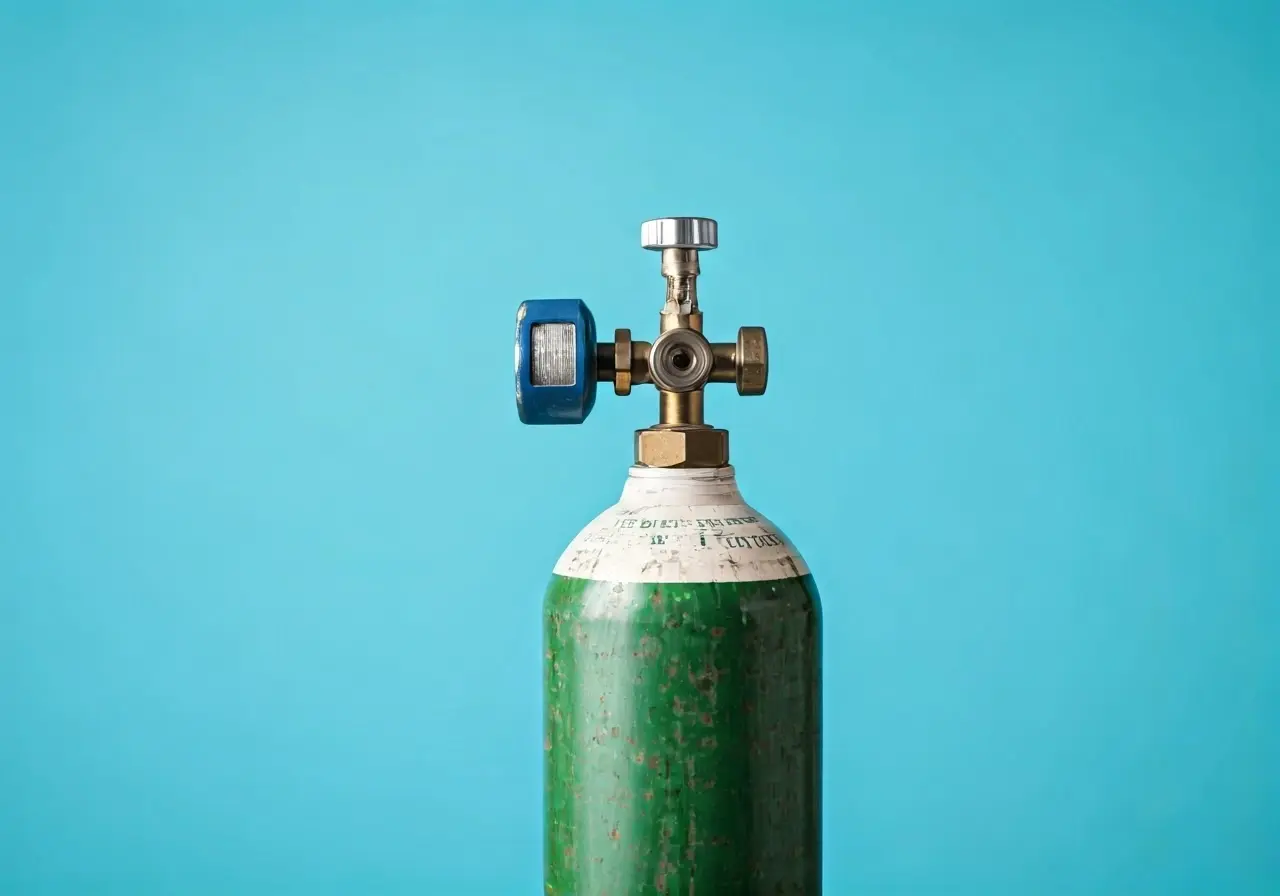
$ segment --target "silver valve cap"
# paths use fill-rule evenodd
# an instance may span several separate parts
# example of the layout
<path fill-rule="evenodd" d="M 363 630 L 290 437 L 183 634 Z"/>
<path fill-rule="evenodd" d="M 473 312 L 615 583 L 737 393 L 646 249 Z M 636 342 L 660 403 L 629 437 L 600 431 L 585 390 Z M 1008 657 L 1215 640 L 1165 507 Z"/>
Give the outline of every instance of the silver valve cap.
<path fill-rule="evenodd" d="M 717 222 L 713 219 L 696 217 L 671 217 L 651 220 L 644 222 L 641 227 L 641 243 L 643 248 L 651 250 L 682 249 L 711 250 L 716 248 L 718 244 Z"/>

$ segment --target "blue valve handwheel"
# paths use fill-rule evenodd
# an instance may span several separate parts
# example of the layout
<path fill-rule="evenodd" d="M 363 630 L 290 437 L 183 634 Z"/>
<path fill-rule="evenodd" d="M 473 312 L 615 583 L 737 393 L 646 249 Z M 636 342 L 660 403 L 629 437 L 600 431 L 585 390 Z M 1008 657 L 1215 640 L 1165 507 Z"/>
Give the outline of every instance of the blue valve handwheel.
<path fill-rule="evenodd" d="M 525 301 L 518 309 L 515 350 L 515 382 L 517 407 L 521 421 L 526 424 L 580 424 L 587 418 L 594 404 L 596 393 L 596 331 L 593 316 L 583 301 L 575 299 L 546 299 Z"/>

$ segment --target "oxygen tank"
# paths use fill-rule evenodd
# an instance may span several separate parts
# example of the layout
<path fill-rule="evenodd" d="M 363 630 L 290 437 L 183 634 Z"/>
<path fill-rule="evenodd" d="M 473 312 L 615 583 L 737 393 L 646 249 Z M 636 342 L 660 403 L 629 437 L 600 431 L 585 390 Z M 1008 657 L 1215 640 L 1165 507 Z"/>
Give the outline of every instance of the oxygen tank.
<path fill-rule="evenodd" d="M 742 326 L 735 342 L 709 343 L 697 297 L 699 253 L 718 247 L 717 223 L 707 218 L 663 218 L 641 225 L 642 247 L 660 252 L 667 293 L 654 342 L 632 341 L 629 330 L 617 329 L 612 343 L 597 342 L 594 318 L 580 300 L 539 300 L 522 303 L 516 318 L 516 400 L 525 424 L 581 424 L 593 408 L 597 382 L 611 382 L 618 396 L 650 382 L 659 392 L 659 421 L 634 435 L 635 456 L 618 499 L 575 537 L 557 561 L 544 601 L 544 879 L 547 896 L 772 896 L 821 893 L 821 617 L 818 590 L 801 554 L 780 530 L 744 499 L 729 459 L 729 434 L 704 422 L 704 388 L 710 383 L 735 383 L 739 395 L 763 395 L 769 370 L 765 330 Z"/>

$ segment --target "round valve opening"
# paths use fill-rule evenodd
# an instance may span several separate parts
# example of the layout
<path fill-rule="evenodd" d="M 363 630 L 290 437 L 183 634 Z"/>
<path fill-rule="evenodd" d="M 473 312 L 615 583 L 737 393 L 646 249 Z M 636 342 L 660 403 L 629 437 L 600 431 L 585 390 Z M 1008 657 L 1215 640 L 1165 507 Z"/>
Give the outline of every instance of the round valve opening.
<path fill-rule="evenodd" d="M 698 391 L 708 382 L 714 366 L 714 355 L 712 347 L 702 334 L 692 329 L 680 328 L 666 331 L 654 342 L 650 354 L 650 375 L 655 385 L 663 391 L 680 393 Z"/>

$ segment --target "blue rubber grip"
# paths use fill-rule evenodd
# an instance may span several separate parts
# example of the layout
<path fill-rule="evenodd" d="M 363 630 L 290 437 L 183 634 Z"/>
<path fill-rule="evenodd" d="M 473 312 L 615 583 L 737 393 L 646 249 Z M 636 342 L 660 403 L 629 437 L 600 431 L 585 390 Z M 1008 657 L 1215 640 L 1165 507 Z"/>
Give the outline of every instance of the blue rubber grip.
<path fill-rule="evenodd" d="M 596 332 L 594 318 L 585 303 L 576 299 L 528 300 L 521 305 L 517 315 L 515 380 L 517 408 L 521 422 L 532 425 L 559 424 L 580 424 L 587 418 L 594 404 L 596 393 Z M 575 369 L 574 383 L 568 385 L 536 385 L 532 382 L 533 334 L 536 325 L 566 322 L 574 325 Z"/>

